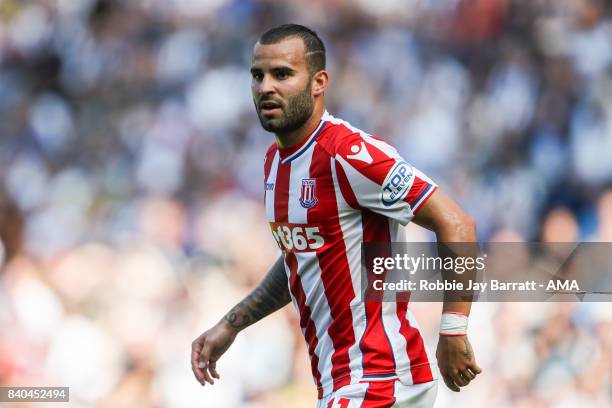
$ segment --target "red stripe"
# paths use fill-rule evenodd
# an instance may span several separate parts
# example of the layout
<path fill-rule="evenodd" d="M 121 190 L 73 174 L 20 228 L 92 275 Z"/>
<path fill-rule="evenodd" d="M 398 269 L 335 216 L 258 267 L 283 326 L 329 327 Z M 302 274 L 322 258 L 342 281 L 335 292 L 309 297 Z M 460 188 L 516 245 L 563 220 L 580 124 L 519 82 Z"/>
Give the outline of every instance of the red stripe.
<path fill-rule="evenodd" d="M 434 192 L 437 190 L 437 186 L 433 186 L 431 190 L 426 194 L 428 194 L 426 198 L 420 202 L 417 206 L 413 207 L 412 210 L 413 214 L 416 215 L 421 208 L 422 208 L 424 203 L 428 201 L 430 197 L 432 197 Z"/>
<path fill-rule="evenodd" d="M 408 193 L 404 199 L 411 207 L 414 205 L 421 192 L 429 186 L 429 183 L 416 176 L 415 175 L 413 183 Z"/>
<path fill-rule="evenodd" d="M 395 379 L 390 381 L 371 382 L 364 398 L 361 408 L 389 408 L 394 405 L 396 399 L 394 395 L 395 389 Z"/>
<path fill-rule="evenodd" d="M 339 162 L 335 160 L 335 168 L 340 190 L 345 200 L 351 207 L 359 210 L 360 206 L 344 170 Z"/>
<path fill-rule="evenodd" d="M 366 328 L 360 343 L 360 347 L 364 355 L 363 366 L 365 375 L 371 375 L 394 372 L 395 368 L 395 362 L 391 346 L 388 338 L 385 332 L 382 317 L 382 303 L 379 301 L 364 301 L 367 321 Z M 362 219 L 364 235 L 364 242 L 390 242 L 390 235 L 388 223 L 388 218 L 366 209 L 362 210 Z M 368 288 L 372 288 L 372 279 L 384 279 L 384 274 L 375 276 L 372 274 L 368 274 Z M 372 259 L 366 259 L 366 265 L 372 265 Z M 367 255 L 372 258 L 381 254 L 373 254 L 371 252 Z M 372 298 L 366 295 L 365 298 Z"/>
<path fill-rule="evenodd" d="M 278 165 L 276 181 L 275 180 L 274 213 L 275 222 L 288 222 L 288 207 L 289 189 L 291 165 L 290 163 L 284 164 L 279 161 Z"/>
<path fill-rule="evenodd" d="M 264 163 L 264 205 L 266 201 L 267 189 L 265 183 L 267 183 L 270 174 L 271 168 L 274 158 L 276 151 L 276 146 L 273 144 L 267 151 Z"/>
<path fill-rule="evenodd" d="M 290 271 L 289 284 L 291 292 L 298 306 L 300 317 L 300 326 L 303 331 L 305 339 L 308 345 L 308 351 L 310 356 L 311 368 L 313 375 L 315 379 L 318 391 L 318 399 L 323 398 L 321 379 L 321 375 L 318 369 L 319 358 L 315 352 L 318 342 L 316 334 L 316 327 L 311 317 L 311 311 L 309 307 L 306 303 L 306 296 L 299 277 L 297 273 L 297 261 L 294 253 L 287 253 L 285 256 L 285 261 Z"/>
<path fill-rule="evenodd" d="M 314 148 L 310 169 L 310 178 L 316 178 L 316 192 L 319 204 L 309 209 L 307 215 L 308 223 L 326 222 L 329 233 L 325 235 L 326 243 L 331 243 L 331 247 L 318 249 L 317 255 L 321 272 L 321 277 L 332 320 L 328 332 L 334 346 L 334 352 L 331 357 L 332 367 L 331 373 L 334 385 L 334 391 L 350 383 L 350 361 L 348 350 L 355 342 L 355 336 L 353 326 L 353 320 L 350 303 L 355 296 L 353 289 L 351 276 L 346 253 L 346 249 L 339 220 L 333 180 L 331 170 L 331 159 L 329 154 L 317 143 Z"/>
<path fill-rule="evenodd" d="M 276 151 L 276 145 L 271 145 L 266 154 L 264 165 L 264 179 L 266 182 L 269 176 L 272 164 Z"/>
<path fill-rule="evenodd" d="M 341 155 L 349 164 L 363 175 L 372 181 L 382 186 L 386 178 L 392 168 L 396 165 L 397 161 L 395 158 L 390 156 L 375 146 L 368 143 L 359 133 L 353 133 L 342 138 L 342 143 L 338 145 L 337 153 Z M 347 157 L 355 154 L 350 150 L 354 145 L 361 149 L 365 147 L 372 159 L 371 164 L 361 160 Z"/>
<path fill-rule="evenodd" d="M 465 312 L 449 311 L 445 311 L 441 314 L 452 314 L 459 315 L 463 316 L 468 317 L 468 314 L 464 313 Z"/>
<path fill-rule="evenodd" d="M 418 329 L 410 325 L 406 315 L 407 312 L 408 302 L 401 301 L 397 301 L 397 315 L 400 322 L 400 333 L 405 339 L 407 344 L 406 349 L 410 362 L 410 367 L 413 383 L 415 384 L 433 381 L 433 378 L 428 358 L 425 349 L 423 339 Z"/>

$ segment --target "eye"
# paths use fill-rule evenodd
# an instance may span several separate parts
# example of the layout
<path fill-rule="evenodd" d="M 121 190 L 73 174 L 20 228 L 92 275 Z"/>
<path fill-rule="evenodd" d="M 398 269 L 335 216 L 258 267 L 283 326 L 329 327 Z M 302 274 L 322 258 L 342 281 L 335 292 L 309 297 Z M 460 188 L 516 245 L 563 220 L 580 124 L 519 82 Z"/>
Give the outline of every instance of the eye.
<path fill-rule="evenodd" d="M 263 80 L 263 74 L 259 72 L 254 72 L 256 73 L 252 73 L 252 78 L 256 81 L 261 82 L 259 81 Z"/>

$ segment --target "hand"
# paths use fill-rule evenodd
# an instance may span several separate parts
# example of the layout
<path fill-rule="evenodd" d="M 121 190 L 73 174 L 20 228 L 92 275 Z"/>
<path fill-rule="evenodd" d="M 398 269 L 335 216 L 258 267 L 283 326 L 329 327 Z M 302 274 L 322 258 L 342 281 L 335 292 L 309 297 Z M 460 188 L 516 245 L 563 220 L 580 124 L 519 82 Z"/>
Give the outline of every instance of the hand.
<path fill-rule="evenodd" d="M 231 326 L 224 318 L 213 327 L 203 333 L 196 339 L 192 342 L 192 355 L 191 359 L 192 369 L 197 380 L 204 386 L 206 382 L 214 384 L 213 378 L 219 379 L 220 377 L 216 370 L 216 362 L 235 340 L 238 331 Z"/>
<path fill-rule="evenodd" d="M 467 336 L 440 336 L 436 353 L 439 368 L 445 383 L 449 389 L 456 392 L 460 391 L 459 387 L 463 387 L 469 384 L 482 370 L 476 363 L 473 351 Z"/>

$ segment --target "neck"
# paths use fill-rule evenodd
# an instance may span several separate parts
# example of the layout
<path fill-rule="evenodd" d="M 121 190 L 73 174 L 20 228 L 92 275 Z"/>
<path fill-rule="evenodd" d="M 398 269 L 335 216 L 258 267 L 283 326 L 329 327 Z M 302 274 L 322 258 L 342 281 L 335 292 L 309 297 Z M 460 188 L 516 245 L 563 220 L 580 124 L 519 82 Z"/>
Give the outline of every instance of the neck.
<path fill-rule="evenodd" d="M 281 134 L 277 133 L 275 134 L 276 144 L 279 148 L 287 148 L 295 145 L 301 142 L 305 139 L 312 133 L 313 133 L 319 124 L 325 108 L 322 106 L 315 106 L 313 113 L 307 121 L 299 128 L 291 132 Z"/>

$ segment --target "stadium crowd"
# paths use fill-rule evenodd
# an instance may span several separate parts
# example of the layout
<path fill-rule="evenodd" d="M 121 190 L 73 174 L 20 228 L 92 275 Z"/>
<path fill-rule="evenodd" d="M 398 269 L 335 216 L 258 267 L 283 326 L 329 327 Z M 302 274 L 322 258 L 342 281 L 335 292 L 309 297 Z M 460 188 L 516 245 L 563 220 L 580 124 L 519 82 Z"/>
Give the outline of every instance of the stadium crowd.
<path fill-rule="evenodd" d="M 122 1 L 82 0 L 0 0 L 0 281 L 0 385 L 70 385 L 72 407 L 262 407 L 313 407 L 316 394 L 296 316 L 289 307 L 246 330 L 219 363 L 222 380 L 203 389 L 192 376 L 189 361 L 191 339 L 215 322 L 257 283 L 278 254 L 266 224 L 262 204 L 263 156 L 273 138 L 260 127 L 250 96 L 250 52 L 259 34 L 278 23 L 297 22 L 313 27 L 327 44 L 331 86 L 326 98 L 329 112 L 392 142 L 404 157 L 433 178 L 477 220 L 481 241 L 612 241 L 612 8 L 602 0 L 470 0 L 360 0 L 356 1 L 154 0 Z M 481 303 L 474 306 L 470 326 L 471 341 L 484 374 L 458 395 L 440 387 L 438 406 L 608 407 L 612 399 L 612 309 L 603 303 Z M 441 305 L 412 304 L 431 348 L 435 348 Z M 407 227 L 407 240 L 431 240 L 433 235 L 415 226 Z"/>

